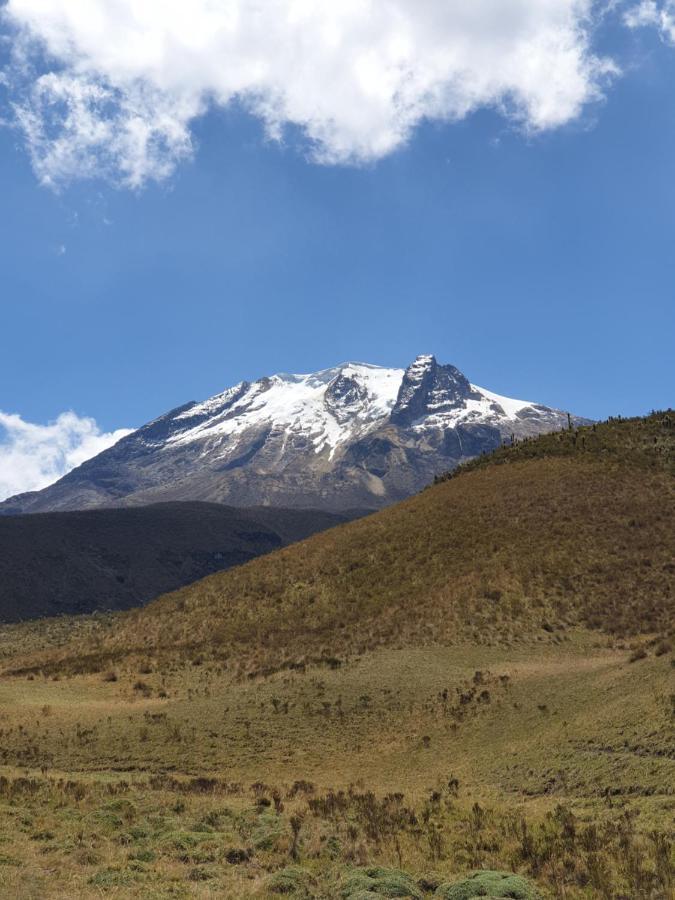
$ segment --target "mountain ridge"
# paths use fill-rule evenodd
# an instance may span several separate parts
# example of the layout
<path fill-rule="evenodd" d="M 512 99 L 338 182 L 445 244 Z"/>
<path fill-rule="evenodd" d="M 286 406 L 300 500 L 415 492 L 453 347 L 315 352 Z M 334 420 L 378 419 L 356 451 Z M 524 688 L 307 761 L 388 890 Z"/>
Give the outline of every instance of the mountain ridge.
<path fill-rule="evenodd" d="M 420 355 L 405 370 L 352 362 L 308 374 L 266 376 L 254 382 L 243 381 L 203 401 L 186 403 L 151 421 L 42 491 L 13 497 L 0 504 L 0 514 L 94 508 L 100 506 L 132 506 L 164 501 L 208 501 L 243 507 L 258 505 L 324 509 L 334 511 L 383 507 L 416 493 L 440 474 L 507 441 L 568 427 L 568 413 L 539 404 L 505 397 L 471 383 L 455 366 L 439 364 L 433 355 Z M 575 416 L 574 423 L 588 422 Z"/>

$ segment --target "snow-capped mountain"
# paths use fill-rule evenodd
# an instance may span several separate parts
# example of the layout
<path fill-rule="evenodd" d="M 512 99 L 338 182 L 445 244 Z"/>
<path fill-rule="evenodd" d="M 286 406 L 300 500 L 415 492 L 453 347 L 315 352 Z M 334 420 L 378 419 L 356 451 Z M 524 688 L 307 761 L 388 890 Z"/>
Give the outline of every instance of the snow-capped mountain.
<path fill-rule="evenodd" d="M 387 418 L 395 404 L 404 370 L 389 369 L 363 364 L 349 364 L 308 375 L 277 375 L 261 379 L 253 384 L 244 382 L 177 415 L 175 419 L 176 428 L 168 443 L 172 446 L 207 441 L 210 447 L 219 446 L 225 459 L 230 457 L 240 435 L 252 430 L 265 429 L 267 442 L 280 441 L 281 453 L 289 443 L 299 442 L 304 448 L 309 443 L 314 453 L 319 455 L 327 451 L 331 459 L 340 446 L 367 432 Z"/>
<path fill-rule="evenodd" d="M 534 403 L 506 398 L 470 383 L 455 366 L 438 364 L 432 355 L 419 356 L 405 371 L 354 362 L 308 375 L 280 374 L 237 385 L 205 401 L 189 403 L 147 424 L 44 490 L 16 497 L 0 505 L 0 512 L 9 513 L 141 504 L 165 500 L 210 500 L 240 506 L 270 505 L 344 510 L 378 508 L 420 490 L 437 475 L 513 436 L 521 437 L 566 427 L 568 414 Z"/>

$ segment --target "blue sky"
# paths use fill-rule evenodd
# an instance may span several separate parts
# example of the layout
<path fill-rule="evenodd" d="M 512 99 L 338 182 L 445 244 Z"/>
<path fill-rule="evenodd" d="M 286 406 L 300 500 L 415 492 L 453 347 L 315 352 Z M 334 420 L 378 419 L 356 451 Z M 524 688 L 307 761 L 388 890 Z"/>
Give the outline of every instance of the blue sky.
<path fill-rule="evenodd" d="M 362 159 L 314 161 L 291 117 L 282 142 L 269 138 L 270 126 L 242 103 L 221 104 L 190 121 L 191 157 L 177 160 L 167 176 L 125 186 L 102 165 L 79 180 L 72 171 L 49 185 L 35 151 L 10 116 L 14 85 L 0 93 L 0 199 L 1 330 L 0 409 L 32 423 L 47 423 L 68 409 L 95 419 L 104 431 L 136 426 L 187 400 L 203 398 L 237 382 L 277 371 L 311 371 L 351 359 L 403 367 L 422 351 L 459 366 L 473 381 L 505 395 L 537 400 L 591 417 L 638 413 L 671 405 L 675 396 L 675 52 L 662 28 L 626 29 L 617 13 L 592 30 L 592 53 L 612 58 L 622 71 L 602 82 L 603 100 L 589 101 L 556 127 L 529 128 L 485 102 L 453 123 L 421 120 L 393 149 Z M 10 28 L 5 63 L 17 35 Z"/>

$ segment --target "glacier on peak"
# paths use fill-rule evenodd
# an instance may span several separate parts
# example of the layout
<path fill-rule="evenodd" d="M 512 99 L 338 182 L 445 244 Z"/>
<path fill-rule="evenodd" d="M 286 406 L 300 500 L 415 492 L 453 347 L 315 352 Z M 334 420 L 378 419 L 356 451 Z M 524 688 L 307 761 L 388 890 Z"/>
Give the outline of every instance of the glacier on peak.
<path fill-rule="evenodd" d="M 192 428 L 177 431 L 169 440 L 170 445 L 205 440 L 219 440 L 262 426 L 269 426 L 273 431 L 285 429 L 289 434 L 309 434 L 316 453 L 327 449 L 331 452 L 361 429 L 371 426 L 386 418 L 396 402 L 403 371 L 362 363 L 348 363 L 310 374 L 278 374 L 250 383 L 244 382 L 181 413 L 180 419 L 191 420 L 197 417 L 201 420 Z"/>
<path fill-rule="evenodd" d="M 224 455 L 229 451 L 229 439 L 266 427 L 271 435 L 283 434 L 284 438 L 307 437 L 315 454 L 327 450 L 331 459 L 340 446 L 389 423 L 417 431 L 455 427 L 459 424 L 503 424 L 508 420 L 517 420 L 522 410 L 538 408 L 535 404 L 502 396 L 472 384 L 454 365 L 440 365 L 432 354 L 418 355 L 406 369 L 384 367 L 366 363 L 352 362 L 311 373 L 299 374 L 280 373 L 251 382 L 244 381 L 200 403 L 192 404 L 175 416 L 176 428 L 166 441 L 167 448 L 203 441 L 211 447 L 222 444 Z"/>

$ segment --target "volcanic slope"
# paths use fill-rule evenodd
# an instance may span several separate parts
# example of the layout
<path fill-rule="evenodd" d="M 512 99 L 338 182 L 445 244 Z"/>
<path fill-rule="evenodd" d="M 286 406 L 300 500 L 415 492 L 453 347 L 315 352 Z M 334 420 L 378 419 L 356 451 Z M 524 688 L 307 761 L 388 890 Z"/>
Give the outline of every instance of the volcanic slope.
<path fill-rule="evenodd" d="M 675 757 L 672 719 L 674 534 L 673 413 L 599 425 L 523 443 L 484 459 L 411 500 L 199 582 L 131 612 L 0 627 L 0 835 L 0 894 L 15 897 L 248 897 L 341 898 L 406 896 L 422 900 L 476 896 L 459 884 L 473 869 L 512 871 L 515 877 L 482 874 L 479 895 L 530 898 L 663 900 L 672 896 Z"/>

